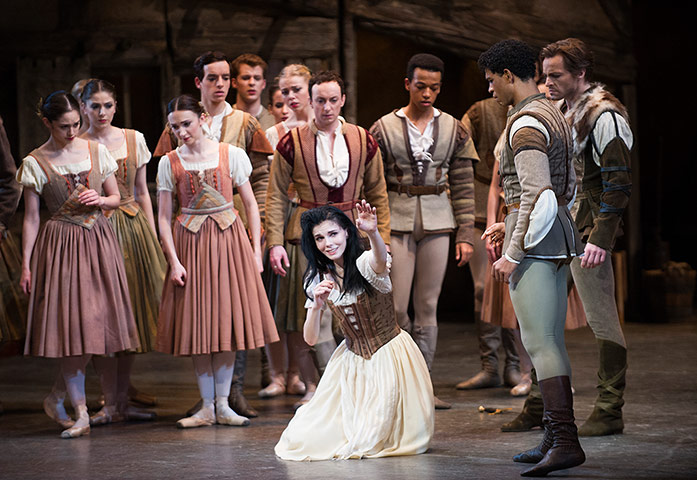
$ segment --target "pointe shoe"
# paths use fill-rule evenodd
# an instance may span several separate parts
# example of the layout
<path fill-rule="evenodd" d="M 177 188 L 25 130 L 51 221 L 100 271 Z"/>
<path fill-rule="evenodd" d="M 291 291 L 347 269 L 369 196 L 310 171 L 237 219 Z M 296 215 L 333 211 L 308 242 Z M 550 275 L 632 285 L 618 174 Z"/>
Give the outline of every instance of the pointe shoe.
<path fill-rule="evenodd" d="M 79 427 L 75 426 L 69 428 L 61 432 L 61 438 L 65 439 L 76 438 L 81 436 L 85 436 L 90 434 L 91 430 L 89 423 L 88 425 Z"/>
<path fill-rule="evenodd" d="M 273 378 L 270 384 L 266 387 L 262 389 L 258 393 L 259 398 L 270 398 L 282 395 L 286 392 L 286 387 L 282 377 L 278 376 Z"/>
<path fill-rule="evenodd" d="M 197 412 L 191 416 L 178 420 L 176 424 L 177 428 L 193 428 L 213 425 L 216 421 L 216 419 L 213 407 L 203 407 Z"/>
<path fill-rule="evenodd" d="M 143 392 L 138 390 L 134 387 L 130 385 L 128 392 L 128 398 L 131 402 L 140 404 L 140 405 L 153 407 L 157 405 L 157 397 Z"/>
<path fill-rule="evenodd" d="M 89 435 L 91 430 L 90 427 L 90 420 L 86 405 L 80 405 L 76 407 L 77 419 L 74 425 L 67 429 L 61 432 L 61 438 L 66 439 Z"/>
<path fill-rule="evenodd" d="M 302 406 L 305 405 L 310 402 L 310 401 L 313 397 L 315 393 L 314 389 L 313 391 L 309 391 L 304 395 L 300 401 L 296 402 L 293 406 L 294 410 L 296 410 Z"/>
<path fill-rule="evenodd" d="M 117 411 L 115 406 L 105 406 L 98 412 L 94 415 L 90 417 L 89 421 L 90 425 L 104 425 L 112 423 L 117 423 L 123 421 L 123 418 L 119 412 Z"/>
<path fill-rule="evenodd" d="M 70 429 L 76 422 L 68 415 L 63 406 L 62 401 L 60 404 L 60 408 L 58 408 L 59 403 L 50 401 L 55 398 L 52 394 L 44 398 L 43 405 L 44 412 L 64 429 Z"/>
<path fill-rule="evenodd" d="M 526 396 L 531 391 L 532 381 L 529 374 L 523 374 L 519 383 L 512 388 L 511 387 L 510 394 L 513 396 Z"/>
<path fill-rule="evenodd" d="M 442 410 L 447 409 L 451 409 L 453 405 L 440 399 L 436 396 L 434 394 L 434 403 L 435 409 Z"/>
<path fill-rule="evenodd" d="M 456 389 L 461 390 L 467 390 L 476 389 L 497 387 L 501 385 L 501 378 L 498 373 L 493 373 L 483 370 L 469 379 L 459 383 L 456 385 Z"/>
<path fill-rule="evenodd" d="M 119 411 L 120 415 L 125 419 L 131 421 L 152 421 L 156 419 L 157 415 L 155 412 L 141 408 L 130 405 L 125 405 L 125 407 L 120 408 Z"/>
<path fill-rule="evenodd" d="M 286 390 L 286 394 L 291 395 L 304 395 L 306 392 L 306 387 L 304 383 L 299 378 L 298 374 L 289 375 Z"/>
<path fill-rule="evenodd" d="M 234 410 L 229 407 L 228 397 L 219 397 L 216 401 L 216 422 L 221 425 L 238 426 L 247 426 L 250 424 L 250 420 L 243 416 L 237 414 Z"/>

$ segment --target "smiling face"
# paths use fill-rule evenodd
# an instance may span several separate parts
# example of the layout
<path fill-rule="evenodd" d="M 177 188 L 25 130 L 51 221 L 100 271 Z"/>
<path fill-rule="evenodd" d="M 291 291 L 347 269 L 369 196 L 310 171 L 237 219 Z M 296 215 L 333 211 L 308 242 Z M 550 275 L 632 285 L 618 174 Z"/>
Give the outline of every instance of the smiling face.
<path fill-rule="evenodd" d="M 341 266 L 343 265 L 343 255 L 346 249 L 347 243 L 348 232 L 333 220 L 326 220 L 315 226 L 312 231 L 316 246 L 319 251 L 329 259 Z"/>
<path fill-rule="evenodd" d="M 238 96 L 246 103 L 250 104 L 258 100 L 262 92 L 266 86 L 266 82 L 263 73 L 263 68 L 260 66 L 252 66 L 242 63 L 239 67 L 239 71 L 237 77 L 232 79 L 232 85 L 237 91 Z"/>
<path fill-rule="evenodd" d="M 342 94 L 340 85 L 335 81 L 331 81 L 313 85 L 312 90 L 312 98 L 311 102 L 315 117 L 315 123 L 320 130 L 328 131 L 336 128 L 341 110 L 345 102 L 345 95 Z"/>
<path fill-rule="evenodd" d="M 208 64 L 203 67 L 203 79 L 195 78 L 195 85 L 201 92 L 201 99 L 204 104 L 215 104 L 225 101 L 230 87 L 230 67 L 227 61 L 219 61 Z"/>
<path fill-rule="evenodd" d="M 62 145 L 68 144 L 77 138 L 80 127 L 80 113 L 76 110 L 72 110 L 65 113 L 55 120 L 51 121 L 44 117 L 42 120 L 48 129 L 55 141 Z"/>
<path fill-rule="evenodd" d="M 284 101 L 283 95 L 279 89 L 275 91 L 273 95 L 271 100 L 269 109 L 271 114 L 274 116 L 276 123 L 279 123 L 287 120 L 290 114 L 290 110 Z"/>
<path fill-rule="evenodd" d="M 549 97 L 554 100 L 571 99 L 575 98 L 583 91 L 584 83 L 583 81 L 585 72 L 578 75 L 574 75 L 566 69 L 562 54 L 557 55 L 543 60 L 543 72 L 546 78 L 545 85 L 549 92 Z"/>
<path fill-rule="evenodd" d="M 414 70 L 412 81 L 405 77 L 405 87 L 409 94 L 411 107 L 420 110 L 425 110 L 432 107 L 440 92 L 441 86 L 442 76 L 441 72 L 422 69 L 417 67 Z"/>
<path fill-rule="evenodd" d="M 294 111 L 301 111 L 308 107 L 310 101 L 309 88 L 308 90 L 309 83 L 307 79 L 301 76 L 291 76 L 289 77 L 284 77 L 279 79 L 279 85 L 282 96 L 287 106 Z"/>
<path fill-rule="evenodd" d="M 85 102 L 81 106 L 82 113 L 88 118 L 89 124 L 99 128 L 105 128 L 111 126 L 116 110 L 116 102 L 110 93 L 103 91 L 95 93 Z"/>
<path fill-rule="evenodd" d="M 203 137 L 202 126 L 203 118 L 192 111 L 188 110 L 176 110 L 168 115 L 168 121 L 171 128 L 175 135 L 183 144 L 190 145 Z"/>

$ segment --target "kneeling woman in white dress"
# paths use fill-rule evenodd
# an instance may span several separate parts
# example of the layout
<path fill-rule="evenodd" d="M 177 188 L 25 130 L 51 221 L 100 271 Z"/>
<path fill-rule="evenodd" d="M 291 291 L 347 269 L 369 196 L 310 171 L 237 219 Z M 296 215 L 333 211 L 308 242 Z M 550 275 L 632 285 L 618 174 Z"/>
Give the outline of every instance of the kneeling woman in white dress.
<path fill-rule="evenodd" d="M 409 335 L 398 327 L 394 313 L 386 247 L 378 233 L 375 209 L 363 200 L 357 207 L 356 225 L 339 209 L 329 206 L 309 210 L 302 215 L 302 249 L 307 258 L 306 289 L 310 295 L 304 333 L 305 341 L 312 346 L 318 338 L 320 313 L 326 304 L 338 321 L 346 338 L 335 351 L 311 401 L 297 410 L 275 448 L 275 453 L 282 459 L 295 461 L 361 458 L 419 454 L 428 450 L 434 427 L 433 393 L 429 373 L 420 351 Z M 358 229 L 366 233 L 372 249 L 364 252 L 358 235 Z"/>

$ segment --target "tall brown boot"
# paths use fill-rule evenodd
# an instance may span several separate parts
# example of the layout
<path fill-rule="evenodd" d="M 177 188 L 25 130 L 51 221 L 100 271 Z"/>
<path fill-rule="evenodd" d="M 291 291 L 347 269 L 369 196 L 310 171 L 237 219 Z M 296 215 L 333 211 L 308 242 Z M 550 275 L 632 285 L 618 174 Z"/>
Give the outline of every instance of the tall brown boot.
<path fill-rule="evenodd" d="M 477 328 L 479 343 L 479 348 L 481 363 L 481 369 L 476 375 L 455 385 L 457 390 L 466 390 L 497 387 L 501 385 L 502 381 L 498 371 L 498 350 L 501 343 L 502 328 L 479 319 L 477 322 Z"/>
<path fill-rule="evenodd" d="M 500 427 L 502 432 L 514 432 L 527 431 L 538 426 L 543 426 L 543 418 L 544 406 L 538 383 L 535 368 L 531 370 L 532 385 L 521 412 L 517 417 L 510 422 L 504 424 Z"/>
<path fill-rule="evenodd" d="M 627 349 L 618 344 L 607 340 L 598 339 L 600 365 L 598 373 L 599 383 L 597 387 L 598 393 L 593 411 L 584 424 L 580 427 L 578 432 L 580 436 L 602 436 L 622 433 L 624 427 L 622 415 L 622 408 L 624 404 L 623 394 L 625 389 L 627 364 L 626 359 Z"/>
<path fill-rule="evenodd" d="M 531 477 L 546 476 L 549 472 L 575 467 L 585 462 L 585 455 L 579 443 L 576 425 L 574 424 L 573 401 L 570 380 L 568 376 L 556 376 L 539 381 L 539 386 L 544 400 L 545 410 L 545 429 L 551 433 L 552 444 L 543 457 L 536 465 L 522 472 L 520 476 Z"/>

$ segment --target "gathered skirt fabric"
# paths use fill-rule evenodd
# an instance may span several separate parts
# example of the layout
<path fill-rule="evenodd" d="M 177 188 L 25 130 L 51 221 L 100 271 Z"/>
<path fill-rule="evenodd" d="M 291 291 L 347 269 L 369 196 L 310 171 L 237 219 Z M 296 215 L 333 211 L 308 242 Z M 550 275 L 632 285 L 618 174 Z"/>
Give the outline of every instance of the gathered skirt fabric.
<path fill-rule="evenodd" d="M 288 425 L 275 448 L 276 455 L 285 460 L 303 461 L 318 460 L 372 458 L 424 453 L 428 448 L 434 431 L 434 399 L 430 376 L 422 355 L 408 333 L 402 332 L 381 348 L 368 360 L 351 352 L 343 341 L 335 350 L 320 381 L 315 394 L 308 404 L 300 407 Z"/>
<path fill-rule="evenodd" d="M 279 331 L 296 332 L 303 332 L 306 315 L 305 303 L 307 299 L 303 284 L 304 277 L 307 261 L 299 244 L 286 242 L 285 247 L 289 260 L 290 266 L 285 269 L 287 273 L 285 277 L 268 272 L 271 276 L 265 282 L 269 290 L 269 295 L 273 294 L 272 298 L 276 325 Z"/>
<path fill-rule="evenodd" d="M 9 342 L 17 342 L 24 339 L 27 308 L 27 298 L 20 289 L 19 284 L 21 276 L 21 254 L 13 237 L 9 231 L 0 232 L 0 345 Z"/>
<path fill-rule="evenodd" d="M 178 221 L 174 221 L 173 236 L 176 253 L 187 274 L 184 287 L 177 286 L 169 279 L 170 273 L 168 269 L 161 301 L 158 323 L 157 351 L 182 356 L 206 354 L 228 351 L 254 349 L 279 340 L 271 311 L 248 237 L 239 218 L 227 229 L 221 231 L 214 219 L 208 217 L 196 234 L 186 229 Z"/>
<path fill-rule="evenodd" d="M 159 243 L 143 212 L 140 208 L 135 216 L 131 216 L 117 208 L 109 218 L 115 231 L 122 251 L 132 308 L 138 330 L 140 345 L 138 352 L 148 352 L 153 350 L 155 346 L 157 333 L 157 318 L 167 265 Z"/>
<path fill-rule="evenodd" d="M 111 225 L 105 217 L 100 215 L 91 229 L 63 221 L 51 219 L 46 222 L 37 237 L 31 260 L 31 286 L 25 347 L 25 355 L 49 357 L 61 357 L 90 354 L 105 355 L 127 350 L 135 350 L 139 346 L 137 329 L 131 308 L 126 277 L 121 250 Z"/>

